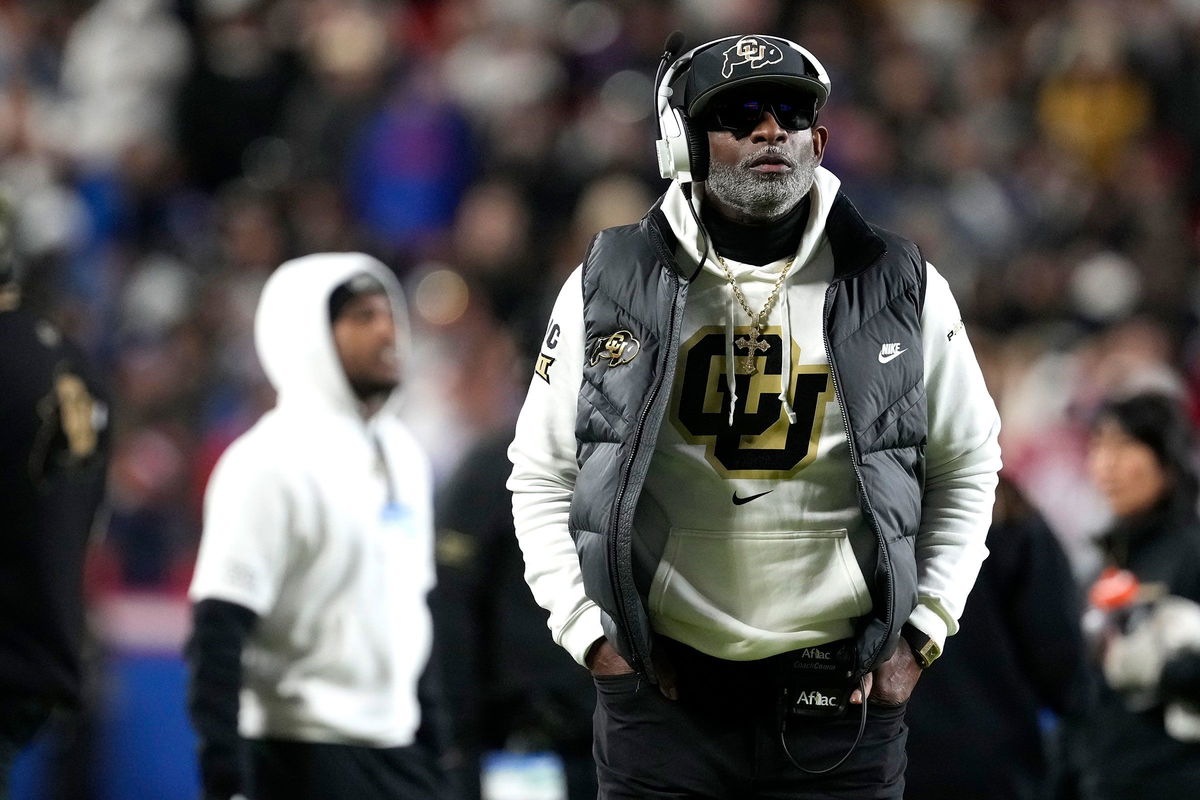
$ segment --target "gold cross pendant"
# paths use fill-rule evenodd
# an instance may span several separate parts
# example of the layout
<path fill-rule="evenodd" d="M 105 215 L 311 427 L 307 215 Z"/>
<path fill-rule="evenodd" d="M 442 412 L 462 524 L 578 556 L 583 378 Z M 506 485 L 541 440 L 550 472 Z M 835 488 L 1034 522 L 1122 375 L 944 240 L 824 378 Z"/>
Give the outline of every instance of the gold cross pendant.
<path fill-rule="evenodd" d="M 748 350 L 748 354 L 740 360 L 742 365 L 741 374 L 752 375 L 757 372 L 756 360 L 758 353 L 765 353 L 769 348 L 769 343 L 759 338 L 759 331 L 752 327 L 749 339 L 741 336 L 733 343 L 739 348 Z"/>

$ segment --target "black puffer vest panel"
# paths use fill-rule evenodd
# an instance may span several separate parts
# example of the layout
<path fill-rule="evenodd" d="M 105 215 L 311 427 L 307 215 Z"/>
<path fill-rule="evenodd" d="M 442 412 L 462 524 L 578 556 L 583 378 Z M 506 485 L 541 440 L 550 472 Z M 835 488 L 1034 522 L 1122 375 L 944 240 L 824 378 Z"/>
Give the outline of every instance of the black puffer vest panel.
<path fill-rule="evenodd" d="M 605 634 L 632 666 L 653 678 L 652 638 L 646 602 L 634 582 L 632 550 L 634 512 L 653 456 L 658 431 L 670 402 L 688 287 L 695 274 L 682 272 L 674 256 L 675 240 L 658 204 L 637 224 L 604 230 L 593 239 L 582 270 L 586 354 L 577 410 L 578 475 L 570 513 L 570 523 L 588 595 L 602 608 Z M 823 313 L 827 350 L 853 458 L 862 512 L 876 536 L 873 568 L 867 576 L 874 601 L 873 612 L 857 621 L 860 672 L 866 673 L 893 650 L 900 627 L 917 603 L 917 576 L 914 543 L 921 516 L 927 424 L 920 317 L 925 287 L 925 264 L 915 244 L 866 223 L 847 198 L 839 192 L 825 225 L 835 264 L 835 276 L 826 293 Z M 913 354 L 879 369 L 880 345 L 900 342 Z"/>

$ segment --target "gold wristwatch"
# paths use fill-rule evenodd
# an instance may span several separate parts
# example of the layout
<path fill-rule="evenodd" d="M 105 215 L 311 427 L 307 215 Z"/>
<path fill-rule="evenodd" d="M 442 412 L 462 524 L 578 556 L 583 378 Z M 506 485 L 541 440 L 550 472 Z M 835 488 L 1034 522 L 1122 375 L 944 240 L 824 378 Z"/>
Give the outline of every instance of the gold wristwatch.
<path fill-rule="evenodd" d="M 927 669 L 941 654 L 941 649 L 935 641 L 922 631 L 909 623 L 905 623 L 902 627 L 900 634 L 910 647 L 917 663 L 921 669 Z"/>

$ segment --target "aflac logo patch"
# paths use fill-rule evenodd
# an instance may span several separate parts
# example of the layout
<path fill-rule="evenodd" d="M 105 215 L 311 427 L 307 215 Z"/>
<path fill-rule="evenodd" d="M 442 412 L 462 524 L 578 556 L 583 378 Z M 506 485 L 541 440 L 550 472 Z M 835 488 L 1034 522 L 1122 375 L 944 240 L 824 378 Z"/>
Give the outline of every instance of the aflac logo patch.
<path fill-rule="evenodd" d="M 783 54 L 780 48 L 751 35 L 740 39 L 732 46 L 724 52 L 725 59 L 722 71 L 723 78 L 730 78 L 735 67 L 744 64 L 749 64 L 750 69 L 758 69 L 767 65 L 780 63 L 783 59 Z"/>
<path fill-rule="evenodd" d="M 802 691 L 798 693 L 796 701 L 796 706 L 804 706 L 817 708 L 828 707 L 833 707 L 837 705 L 836 698 L 814 689 L 807 691 Z"/>

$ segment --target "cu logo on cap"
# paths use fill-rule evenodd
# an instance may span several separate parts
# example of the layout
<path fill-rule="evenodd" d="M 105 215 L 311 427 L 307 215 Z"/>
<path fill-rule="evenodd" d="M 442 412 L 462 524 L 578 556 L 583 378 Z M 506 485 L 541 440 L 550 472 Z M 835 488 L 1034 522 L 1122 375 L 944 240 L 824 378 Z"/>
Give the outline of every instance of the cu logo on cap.
<path fill-rule="evenodd" d="M 607 337 L 599 337 L 595 342 L 589 364 L 595 367 L 602 359 L 608 361 L 608 366 L 612 367 L 629 363 L 640 351 L 640 342 L 627 330 L 620 330 Z"/>
<path fill-rule="evenodd" d="M 783 53 L 780 48 L 762 41 L 754 37 L 743 37 L 723 53 L 725 57 L 722 73 L 724 78 L 730 78 L 735 67 L 744 64 L 749 64 L 751 69 L 758 69 L 766 65 L 777 64 L 783 60 Z"/>

